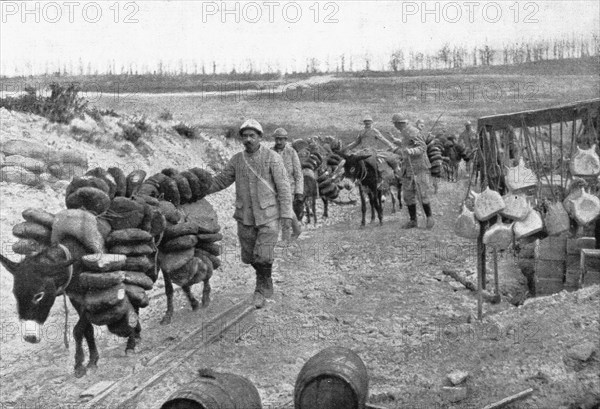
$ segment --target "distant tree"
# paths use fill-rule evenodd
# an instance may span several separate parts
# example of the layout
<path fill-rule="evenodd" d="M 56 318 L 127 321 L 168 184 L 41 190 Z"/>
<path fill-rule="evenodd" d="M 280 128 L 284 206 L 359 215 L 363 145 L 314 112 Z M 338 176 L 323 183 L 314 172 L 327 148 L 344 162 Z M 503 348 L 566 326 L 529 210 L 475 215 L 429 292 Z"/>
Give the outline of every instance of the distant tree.
<path fill-rule="evenodd" d="M 91 75 L 92 73 L 92 69 L 91 62 L 88 62 L 87 67 L 87 72 L 86 70 L 87 75 Z"/>
<path fill-rule="evenodd" d="M 446 68 L 450 68 L 451 58 L 451 49 L 449 44 L 445 43 L 442 48 L 438 51 L 438 58 L 444 63 L 445 67 Z"/>
<path fill-rule="evenodd" d="M 404 55 L 403 50 L 396 50 L 396 51 L 392 53 L 389 63 L 389 66 L 392 71 L 396 72 L 404 69 Z"/>
<path fill-rule="evenodd" d="M 320 70 L 319 69 L 320 64 L 318 59 L 313 57 L 309 61 L 310 73 L 316 73 Z"/>
<path fill-rule="evenodd" d="M 480 58 L 482 65 L 484 65 L 488 66 L 492 64 L 494 59 L 495 51 L 486 44 L 484 47 L 479 50 Z"/>
<path fill-rule="evenodd" d="M 345 55 L 342 54 L 340 58 L 341 62 L 341 72 L 345 72 Z"/>
<path fill-rule="evenodd" d="M 213 61 L 212 66 L 212 71 L 213 75 L 216 75 L 216 61 Z"/>
<path fill-rule="evenodd" d="M 365 71 L 370 71 L 371 56 L 368 54 L 367 53 L 364 57 L 365 65 Z"/>

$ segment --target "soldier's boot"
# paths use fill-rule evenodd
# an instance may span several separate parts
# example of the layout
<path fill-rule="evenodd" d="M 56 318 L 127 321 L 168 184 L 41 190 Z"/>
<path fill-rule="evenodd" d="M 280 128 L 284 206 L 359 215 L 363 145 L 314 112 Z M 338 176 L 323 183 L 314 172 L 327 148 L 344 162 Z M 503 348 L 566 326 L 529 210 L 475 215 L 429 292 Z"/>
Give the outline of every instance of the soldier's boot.
<path fill-rule="evenodd" d="M 259 309 L 263 307 L 265 303 L 264 291 L 265 287 L 265 279 L 262 267 L 262 265 L 258 264 L 252 264 L 256 271 L 256 285 L 255 290 L 253 296 L 253 304 L 255 308 Z"/>
<path fill-rule="evenodd" d="M 434 227 L 435 223 L 433 218 L 431 209 L 430 204 L 426 203 L 428 204 L 423 204 L 423 208 L 427 219 L 426 226 L 427 229 L 431 229 Z"/>
<path fill-rule="evenodd" d="M 273 297 L 273 292 L 272 269 L 272 264 L 263 264 L 263 270 L 264 284 L 263 293 L 264 297 L 269 298 Z"/>
<path fill-rule="evenodd" d="M 410 220 L 405 224 L 401 227 L 404 229 L 408 229 L 415 228 L 418 226 L 417 221 L 417 214 L 416 205 L 412 204 L 407 206 L 408 208 Z"/>

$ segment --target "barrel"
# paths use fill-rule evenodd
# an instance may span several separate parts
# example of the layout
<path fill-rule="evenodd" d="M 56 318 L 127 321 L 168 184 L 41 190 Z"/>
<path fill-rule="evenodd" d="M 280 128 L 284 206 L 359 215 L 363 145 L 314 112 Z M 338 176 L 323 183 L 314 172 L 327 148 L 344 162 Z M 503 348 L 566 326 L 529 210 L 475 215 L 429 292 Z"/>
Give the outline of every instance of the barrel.
<path fill-rule="evenodd" d="M 294 395 L 294 409 L 365 409 L 368 392 L 368 379 L 366 367 L 358 355 L 349 349 L 341 347 L 330 347 L 321 351 L 309 359 L 302 368 L 296 380 Z"/>
<path fill-rule="evenodd" d="M 262 404 L 258 391 L 251 381 L 244 377 L 228 373 L 218 373 L 211 370 L 199 370 L 200 377 L 186 386 L 172 394 L 161 407 L 161 409 L 262 409 Z"/>

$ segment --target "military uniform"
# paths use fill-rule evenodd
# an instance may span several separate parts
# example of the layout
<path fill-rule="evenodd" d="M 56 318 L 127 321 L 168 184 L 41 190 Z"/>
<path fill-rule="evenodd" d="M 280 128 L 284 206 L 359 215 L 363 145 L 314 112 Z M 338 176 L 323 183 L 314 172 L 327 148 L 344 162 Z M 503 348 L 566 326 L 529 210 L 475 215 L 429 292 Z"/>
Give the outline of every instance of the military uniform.
<path fill-rule="evenodd" d="M 304 178 L 299 157 L 295 149 L 288 144 L 286 144 L 282 151 L 277 151 L 274 146 L 272 150 L 280 154 L 283 160 L 288 180 L 290 184 L 290 193 L 292 197 L 292 204 L 294 195 L 304 195 Z M 296 239 L 301 233 L 300 225 L 294 212 L 292 212 L 292 230 Z"/>
<path fill-rule="evenodd" d="M 236 188 L 236 196 L 234 217 L 237 221 L 242 260 L 244 264 L 263 263 L 273 263 L 274 258 L 273 251 L 278 239 L 280 225 L 279 218 L 292 218 L 292 195 L 283 160 L 279 154 L 261 145 L 257 151 L 251 154 L 244 151 L 234 155 L 221 173 L 213 178 L 213 183 L 208 194 L 223 190 L 235 182 Z"/>

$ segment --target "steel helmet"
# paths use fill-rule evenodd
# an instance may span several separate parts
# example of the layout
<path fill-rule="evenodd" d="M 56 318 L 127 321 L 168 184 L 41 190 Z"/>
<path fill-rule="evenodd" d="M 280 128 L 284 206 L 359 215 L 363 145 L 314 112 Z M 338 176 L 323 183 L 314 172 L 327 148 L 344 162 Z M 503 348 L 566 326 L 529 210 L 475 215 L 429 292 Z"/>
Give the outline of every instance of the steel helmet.
<path fill-rule="evenodd" d="M 288 134 L 286 130 L 283 128 L 278 128 L 274 131 L 273 136 L 274 138 L 279 137 L 286 137 L 287 139 Z"/>
<path fill-rule="evenodd" d="M 262 136 L 263 134 L 263 129 L 259 122 L 254 119 L 248 119 L 240 126 L 239 133 L 241 136 L 245 129 L 252 129 L 256 131 Z"/>
<path fill-rule="evenodd" d="M 397 113 L 392 116 L 392 122 L 395 123 L 408 123 L 408 120 L 404 118 L 401 114 Z"/>
<path fill-rule="evenodd" d="M 372 116 L 367 114 L 367 116 L 366 114 L 363 118 L 363 122 L 369 121 L 373 122 L 373 120 Z"/>

